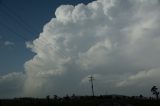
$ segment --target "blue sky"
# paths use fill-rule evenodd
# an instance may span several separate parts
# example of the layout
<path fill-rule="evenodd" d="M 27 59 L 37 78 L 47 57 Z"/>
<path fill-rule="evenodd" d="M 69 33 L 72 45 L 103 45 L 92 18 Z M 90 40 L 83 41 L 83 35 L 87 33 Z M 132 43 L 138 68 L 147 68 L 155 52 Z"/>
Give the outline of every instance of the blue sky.
<path fill-rule="evenodd" d="M 31 41 L 38 37 L 39 33 L 42 32 L 43 27 L 54 15 L 56 8 L 62 4 L 68 4 L 75 5 L 79 3 L 87 3 L 94 0 L 1 0 L 0 7 L 0 75 L 6 74 L 10 72 L 19 71 L 23 71 L 23 66 L 24 62 L 28 60 L 34 56 L 34 55 L 30 50 L 26 48 L 25 41 L 27 40 Z M 4 41 L 5 43 L 6 41 L 9 41 L 15 44 L 13 45 L 8 46 L 4 45 Z M 8 7 L 6 9 L 5 5 L 6 6 Z"/>

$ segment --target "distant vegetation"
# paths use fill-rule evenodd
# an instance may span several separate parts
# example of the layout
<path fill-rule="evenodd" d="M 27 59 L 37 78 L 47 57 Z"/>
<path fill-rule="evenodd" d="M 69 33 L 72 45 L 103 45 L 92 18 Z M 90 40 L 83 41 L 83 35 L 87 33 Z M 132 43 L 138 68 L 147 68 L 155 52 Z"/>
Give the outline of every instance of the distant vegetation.
<path fill-rule="evenodd" d="M 132 97 L 117 95 L 111 95 L 95 96 L 96 97 L 90 96 L 75 96 L 75 95 L 68 97 L 70 96 L 66 96 L 62 98 L 59 98 L 59 97 L 55 95 L 54 98 L 50 98 L 48 95 L 47 97 L 43 99 L 37 98 L 18 98 L 5 100 L 1 100 L 0 105 L 1 106 L 160 106 L 160 100 L 157 100 L 153 98 L 146 98 L 141 95 L 139 96 L 132 96 Z"/>
<path fill-rule="evenodd" d="M 157 101 L 159 97 L 159 95 L 158 88 L 155 86 L 154 85 L 151 89 L 151 91 L 153 94 L 154 96 L 155 94 Z"/>

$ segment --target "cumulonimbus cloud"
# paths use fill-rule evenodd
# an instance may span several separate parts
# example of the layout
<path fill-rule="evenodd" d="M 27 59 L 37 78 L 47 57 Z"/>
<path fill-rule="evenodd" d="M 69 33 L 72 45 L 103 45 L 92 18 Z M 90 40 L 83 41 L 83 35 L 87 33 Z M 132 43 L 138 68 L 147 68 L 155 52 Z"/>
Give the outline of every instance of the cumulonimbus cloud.
<path fill-rule="evenodd" d="M 150 87 L 154 84 L 159 84 L 159 78 L 157 77 L 159 67 L 160 59 L 159 55 L 160 53 L 160 38 L 159 33 L 160 23 L 159 0 L 97 0 L 86 5 L 82 4 L 79 4 L 75 6 L 69 5 L 63 5 L 58 8 L 55 13 L 56 17 L 51 19 L 44 27 L 42 32 L 37 39 L 30 43 L 27 43 L 27 47 L 37 54 L 30 60 L 25 63 L 25 79 L 23 89 L 24 96 L 42 96 L 50 94 L 55 94 L 62 95 L 75 93 L 76 94 L 88 94 L 90 89 L 86 78 L 91 74 L 95 75 L 95 92 L 98 94 L 102 94 L 107 91 L 110 93 L 136 94 L 141 93 L 142 89 L 144 94 L 149 92 L 145 87 Z M 155 72 L 156 74 L 145 74 L 146 71 L 150 73 Z M 133 88 L 138 90 L 136 91 L 130 92 Z M 142 85 L 138 82 L 143 82 L 143 87 Z M 146 78 L 149 78 L 149 84 Z M 152 76 L 150 77 L 144 77 L 146 76 Z"/>

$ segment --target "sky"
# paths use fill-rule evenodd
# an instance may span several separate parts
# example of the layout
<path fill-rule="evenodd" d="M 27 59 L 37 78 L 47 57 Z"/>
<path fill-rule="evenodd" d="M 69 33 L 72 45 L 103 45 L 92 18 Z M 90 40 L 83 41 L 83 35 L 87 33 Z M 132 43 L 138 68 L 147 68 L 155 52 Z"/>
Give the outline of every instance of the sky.
<path fill-rule="evenodd" d="M 56 94 L 60 96 L 76 94 L 77 95 L 90 95 L 91 93 L 90 85 L 88 77 L 93 74 L 94 78 L 95 95 L 106 94 L 138 95 L 142 94 L 145 96 L 151 96 L 150 88 L 155 85 L 159 88 L 160 72 L 160 56 L 159 58 L 160 50 L 160 37 L 159 33 L 160 23 L 160 11 L 159 13 L 160 5 L 159 0 L 95 0 L 97 1 L 89 0 L 27 0 L 1 0 L 0 5 L 0 98 L 15 97 L 44 97 L 47 95 L 52 95 Z"/>
<path fill-rule="evenodd" d="M 43 27 L 51 18 L 55 16 L 55 14 L 54 13 L 57 7 L 63 4 L 70 4 L 75 5 L 82 2 L 87 3 L 94 0 L 89 0 L 85 1 L 81 0 L 34 0 L 0 0 L 0 51 L 0 60 L 1 58 L 0 64 L 1 68 L 0 69 L 1 72 L 0 75 L 2 75 L 15 71 L 24 70 L 23 66 L 24 62 L 31 58 L 34 54 L 29 50 L 26 47 L 25 42 L 27 41 L 31 41 L 38 37 L 40 32 L 42 32 Z M 14 43 L 15 46 L 11 45 L 6 45 L 3 43 L 8 42 Z"/>

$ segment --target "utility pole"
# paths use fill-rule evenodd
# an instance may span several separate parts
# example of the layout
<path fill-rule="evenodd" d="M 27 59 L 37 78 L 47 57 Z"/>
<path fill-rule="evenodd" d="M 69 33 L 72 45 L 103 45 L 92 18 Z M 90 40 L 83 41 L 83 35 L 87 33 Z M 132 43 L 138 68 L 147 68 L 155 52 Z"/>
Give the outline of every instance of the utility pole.
<path fill-rule="evenodd" d="M 94 90 L 93 83 L 94 77 L 91 75 L 89 78 L 89 80 L 91 83 L 92 94 L 94 98 Z"/>

